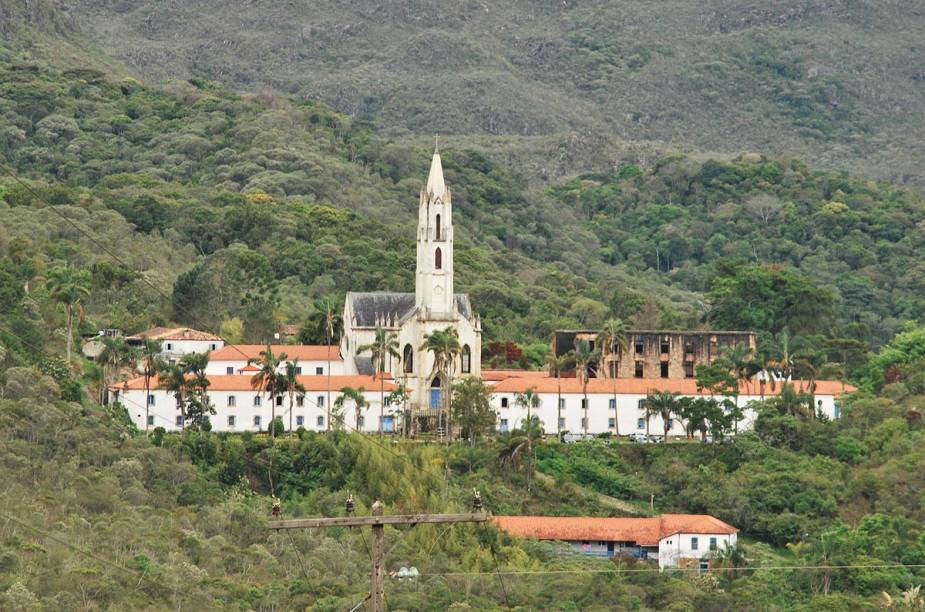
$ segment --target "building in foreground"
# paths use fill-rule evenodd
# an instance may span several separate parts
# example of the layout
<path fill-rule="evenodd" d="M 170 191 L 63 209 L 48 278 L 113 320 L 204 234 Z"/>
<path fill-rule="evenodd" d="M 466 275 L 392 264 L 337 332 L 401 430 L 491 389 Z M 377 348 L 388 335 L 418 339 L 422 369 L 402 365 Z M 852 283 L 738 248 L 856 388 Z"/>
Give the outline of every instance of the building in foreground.
<path fill-rule="evenodd" d="M 178 361 L 185 355 L 193 353 L 203 353 L 211 351 L 216 351 L 224 347 L 224 341 L 216 335 L 186 327 L 155 327 L 127 337 L 125 342 L 131 346 L 137 346 L 142 344 L 144 340 L 161 341 L 162 358 L 171 363 Z"/>
<path fill-rule="evenodd" d="M 345 375 L 344 364 L 337 346 L 311 345 L 287 345 L 276 344 L 268 346 L 277 358 L 286 354 L 286 361 L 295 361 L 298 375 Z M 237 344 L 226 346 L 210 353 L 206 374 L 211 375 L 233 375 L 245 370 L 251 372 L 257 369 L 252 363 L 259 361 L 261 353 L 267 350 L 267 345 L 252 345 Z M 278 372 L 285 371 L 285 362 L 281 361 Z"/>
<path fill-rule="evenodd" d="M 675 568 L 708 569 L 714 557 L 727 548 L 736 545 L 738 529 L 714 517 L 707 515 L 665 514 L 657 517 L 635 518 L 560 517 L 530 516 L 496 516 L 491 519 L 497 527 L 516 537 L 563 542 L 573 551 L 593 556 L 610 557 L 624 556 L 629 558 L 657 560 L 659 568 Z"/>

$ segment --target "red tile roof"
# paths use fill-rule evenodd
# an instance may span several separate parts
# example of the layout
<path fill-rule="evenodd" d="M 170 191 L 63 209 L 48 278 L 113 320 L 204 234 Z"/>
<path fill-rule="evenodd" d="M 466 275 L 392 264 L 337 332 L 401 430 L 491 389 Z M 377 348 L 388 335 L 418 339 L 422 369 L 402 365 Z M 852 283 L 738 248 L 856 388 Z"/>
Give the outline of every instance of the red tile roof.
<path fill-rule="evenodd" d="M 330 391 L 339 391 L 345 387 L 359 388 L 361 385 L 367 392 L 379 392 L 381 379 L 365 375 L 331 375 L 330 380 Z M 252 375 L 247 374 L 241 375 L 212 375 L 208 377 L 210 384 L 208 388 L 211 391 L 244 391 L 255 390 L 251 385 Z M 297 380 L 304 386 L 307 392 L 328 390 L 328 376 L 320 375 L 298 376 Z M 120 390 L 126 387 L 131 390 L 144 390 L 144 377 L 139 377 L 123 383 L 111 384 L 110 389 Z M 397 387 L 392 378 L 385 378 L 382 388 L 387 392 L 394 391 Z M 150 380 L 150 389 L 159 389 L 159 384 L 157 377 Z"/>
<path fill-rule="evenodd" d="M 708 390 L 698 391 L 695 379 L 669 379 L 621 378 L 615 379 L 592 378 L 588 380 L 587 393 L 598 393 L 613 394 L 615 385 L 617 394 L 646 395 L 654 391 L 666 391 L 678 393 L 682 395 L 709 395 Z M 581 381 L 576 378 L 542 376 L 529 376 L 525 377 L 501 379 L 493 385 L 495 392 L 504 393 L 524 392 L 532 387 L 537 393 L 557 393 L 560 384 L 562 393 L 582 393 Z M 844 384 L 839 381 L 817 380 L 815 394 L 836 396 L 857 390 L 852 385 Z M 740 395 L 759 395 L 762 389 L 756 380 L 740 382 Z M 769 384 L 764 385 L 763 394 L 770 396 L 781 393 L 782 385 L 778 383 L 773 391 Z M 808 381 L 792 380 L 792 384 L 799 390 L 808 388 Z"/>
<path fill-rule="evenodd" d="M 287 354 L 287 360 L 310 361 L 326 361 L 330 352 L 330 361 L 342 361 L 338 346 L 312 345 L 278 345 L 270 345 L 274 355 L 278 356 L 282 353 Z M 211 353 L 209 361 L 237 361 L 260 358 L 260 353 L 266 350 L 267 345 L 248 345 L 236 344 L 226 346 Z"/>
<path fill-rule="evenodd" d="M 221 338 L 213 334 L 186 327 L 176 327 L 172 328 L 164 327 L 155 327 L 125 338 L 128 340 L 139 341 L 146 338 L 152 340 L 183 340 L 206 341 L 221 341 Z"/>
<path fill-rule="evenodd" d="M 530 516 L 496 516 L 491 518 L 499 528 L 515 536 L 542 540 L 635 542 L 639 546 L 657 546 L 660 539 L 678 533 L 717 534 L 735 534 L 738 529 L 709 515 L 689 515 L 667 514 L 658 517 L 638 518 L 558 517 Z"/>
<path fill-rule="evenodd" d="M 481 372 L 481 378 L 485 381 L 496 381 L 505 380 L 511 378 L 543 378 L 548 376 L 547 371 L 537 371 L 510 369 L 501 369 L 487 370 L 483 369 Z"/>

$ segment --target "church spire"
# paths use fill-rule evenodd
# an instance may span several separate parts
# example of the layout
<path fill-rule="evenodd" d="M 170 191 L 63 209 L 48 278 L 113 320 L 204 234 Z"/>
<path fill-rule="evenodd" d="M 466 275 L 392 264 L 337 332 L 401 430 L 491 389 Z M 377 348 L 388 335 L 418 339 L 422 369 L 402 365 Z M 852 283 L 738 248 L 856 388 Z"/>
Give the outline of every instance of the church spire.
<path fill-rule="evenodd" d="M 425 190 L 426 194 L 432 194 L 436 197 L 442 197 L 446 190 L 443 174 L 441 158 L 438 151 L 435 147 L 429 174 Z"/>

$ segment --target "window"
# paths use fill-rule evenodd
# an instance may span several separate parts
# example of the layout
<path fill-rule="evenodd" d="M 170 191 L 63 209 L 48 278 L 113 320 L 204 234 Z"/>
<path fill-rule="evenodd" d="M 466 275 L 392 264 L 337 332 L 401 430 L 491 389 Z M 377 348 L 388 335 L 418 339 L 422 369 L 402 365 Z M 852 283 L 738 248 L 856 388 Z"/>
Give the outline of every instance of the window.
<path fill-rule="evenodd" d="M 299 415 L 297 416 L 296 417 L 296 425 L 300 427 L 304 426 L 304 416 L 300 415 Z"/>
<path fill-rule="evenodd" d="M 254 397 L 253 404 L 256 408 L 262 405 L 262 399 L 260 395 L 256 395 Z"/>
<path fill-rule="evenodd" d="M 215 343 L 211 343 L 210 346 L 210 350 L 214 350 L 213 351 L 217 349 L 217 344 Z"/>
<path fill-rule="evenodd" d="M 300 395 L 296 397 L 296 406 L 299 407 L 303 407 L 304 405 L 304 396 Z"/>
<path fill-rule="evenodd" d="M 471 350 L 468 345 L 464 345 L 462 350 L 461 357 L 461 369 L 462 373 L 467 374 L 471 372 Z"/>
<path fill-rule="evenodd" d="M 697 537 L 692 537 L 691 540 L 691 545 L 690 547 L 692 551 L 694 551 L 698 550 L 699 545 L 699 541 Z"/>
<path fill-rule="evenodd" d="M 508 398 L 506 397 L 502 397 L 501 400 L 501 407 L 503 408 L 507 408 L 508 406 Z"/>
<path fill-rule="evenodd" d="M 316 400 L 316 404 L 319 408 L 323 408 L 325 405 L 325 396 L 317 396 Z"/>
<path fill-rule="evenodd" d="M 641 430 L 645 430 L 645 419 L 643 418 L 639 418 L 637 422 L 637 428 Z"/>
<path fill-rule="evenodd" d="M 261 426 L 261 416 L 259 415 L 255 415 L 253 419 L 253 422 L 254 426 L 259 427 Z"/>
<path fill-rule="evenodd" d="M 837 403 L 835 403 L 833 411 L 833 415 L 835 419 L 840 418 L 840 405 Z"/>
<path fill-rule="evenodd" d="M 717 542 L 717 538 L 715 537 L 710 537 L 709 542 L 709 550 L 714 551 L 718 549 Z"/>
<path fill-rule="evenodd" d="M 501 432 L 507 432 L 508 430 L 508 419 L 504 418 L 502 418 L 501 420 L 500 418 L 500 423 L 499 428 Z"/>
<path fill-rule="evenodd" d="M 610 398 L 608 403 L 609 405 L 609 409 L 612 410 L 616 410 L 616 402 L 615 398 Z"/>
<path fill-rule="evenodd" d="M 435 230 L 435 240 L 441 240 L 441 215 L 437 213 L 436 217 Z"/>
<path fill-rule="evenodd" d="M 660 376 L 663 378 L 668 378 L 669 376 L 669 363 L 667 362 L 661 362 L 660 365 Z"/>
<path fill-rule="evenodd" d="M 613 429 L 616 427 L 616 419 L 612 417 L 608 419 L 608 428 Z"/>
<path fill-rule="evenodd" d="M 438 247 L 435 252 L 435 258 L 434 260 L 435 264 L 434 265 L 436 270 L 442 270 L 442 250 Z"/>
<path fill-rule="evenodd" d="M 639 410 L 645 410 L 646 406 L 645 404 L 646 400 L 644 399 L 639 399 L 637 404 Z"/>
<path fill-rule="evenodd" d="M 662 355 L 668 355 L 670 352 L 670 345 L 668 340 L 667 339 L 663 339 L 660 344 L 660 351 Z"/>
<path fill-rule="evenodd" d="M 618 375 L 619 369 L 619 361 L 615 360 L 611 360 L 608 365 L 609 371 L 609 376 L 612 378 L 617 378 L 619 374 Z"/>
<path fill-rule="evenodd" d="M 565 428 L 566 422 L 565 418 L 559 418 L 559 429 L 563 429 Z"/>
<path fill-rule="evenodd" d="M 236 416 L 234 415 L 229 415 L 227 418 L 227 423 L 229 427 L 234 427 L 236 422 Z"/>
<path fill-rule="evenodd" d="M 365 417 L 361 415 L 360 415 L 357 420 L 356 428 L 358 429 L 362 429 L 364 427 L 365 423 Z"/>
<path fill-rule="evenodd" d="M 583 410 L 588 408 L 588 398 L 582 398 L 581 403 L 581 409 L 583 409 Z"/>
<path fill-rule="evenodd" d="M 318 375 L 323 375 L 324 373 L 324 368 L 322 367 L 316 367 L 315 370 L 315 374 Z"/>
<path fill-rule="evenodd" d="M 184 419 L 182 415 L 177 415 L 176 418 L 175 422 L 177 427 L 183 427 L 184 423 Z"/>
<path fill-rule="evenodd" d="M 392 399 L 390 396 L 386 396 L 384 399 L 384 406 L 386 407 L 390 407 L 392 403 Z"/>
<path fill-rule="evenodd" d="M 636 361 L 635 364 L 634 376 L 637 378 L 643 378 L 644 374 L 644 361 Z"/>
<path fill-rule="evenodd" d="M 232 366 L 226 366 L 226 375 L 234 375 L 234 367 Z"/>
<path fill-rule="evenodd" d="M 636 343 L 635 341 L 634 349 L 636 354 L 643 354 L 644 352 L 644 346 L 643 342 L 639 341 L 637 341 Z"/>
<path fill-rule="evenodd" d="M 402 358 L 403 364 L 403 369 L 404 373 L 413 373 L 413 349 L 410 344 L 406 344 L 403 350 L 403 354 Z"/>
<path fill-rule="evenodd" d="M 588 419 L 586 418 L 582 418 L 581 421 L 581 425 L 582 429 L 587 430 L 588 426 Z"/>
<path fill-rule="evenodd" d="M 297 366 L 295 369 L 296 371 L 296 375 L 302 375 L 303 371 L 301 366 Z"/>
<path fill-rule="evenodd" d="M 667 422 L 667 426 L 668 430 L 672 430 L 674 425 L 674 423 L 673 419 L 668 419 Z"/>
<path fill-rule="evenodd" d="M 230 407 L 235 407 L 236 405 L 236 396 L 232 395 L 229 395 L 227 399 L 227 406 Z"/>
<path fill-rule="evenodd" d="M 695 375 L 694 370 L 694 362 L 684 362 L 684 372 L 685 378 L 694 378 Z"/>
<path fill-rule="evenodd" d="M 147 397 L 147 405 L 150 406 L 154 406 L 155 404 L 155 398 L 154 394 L 149 394 Z"/>
<path fill-rule="evenodd" d="M 323 416 L 318 416 L 316 420 L 317 427 L 322 428 L 324 427 L 325 423 L 325 417 Z"/>
<path fill-rule="evenodd" d="M 167 343 L 165 346 L 165 350 L 169 351 L 172 350 L 173 346 L 172 343 Z"/>
<path fill-rule="evenodd" d="M 149 426 L 154 425 L 155 419 L 154 415 L 148 415 L 147 419 L 147 423 Z"/>
<path fill-rule="evenodd" d="M 275 398 L 275 402 L 276 406 L 282 406 L 283 404 L 283 397 L 281 396 L 276 396 Z"/>

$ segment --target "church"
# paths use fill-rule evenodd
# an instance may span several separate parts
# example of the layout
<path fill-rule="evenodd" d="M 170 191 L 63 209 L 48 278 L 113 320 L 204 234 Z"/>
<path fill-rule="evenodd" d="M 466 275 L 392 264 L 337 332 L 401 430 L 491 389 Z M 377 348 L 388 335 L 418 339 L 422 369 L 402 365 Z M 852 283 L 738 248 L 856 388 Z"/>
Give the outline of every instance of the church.
<path fill-rule="evenodd" d="M 388 359 L 387 369 L 395 380 L 403 383 L 410 391 L 409 406 L 419 417 L 442 408 L 443 393 L 448 386 L 464 377 L 481 375 L 481 323 L 474 311 L 467 295 L 454 293 L 454 230 L 451 192 L 445 183 L 440 155 L 435 150 L 426 184 L 420 194 L 417 236 L 417 255 L 414 293 L 386 292 L 347 292 L 343 316 L 343 334 L 340 348 L 346 374 L 374 374 L 375 368 L 368 353 L 358 353 L 359 348 L 374 341 L 376 328 L 380 327 L 397 336 L 401 355 L 399 359 Z M 450 370 L 451 380 L 443 380 L 435 367 L 435 356 L 422 348 L 428 335 L 448 328 L 456 330 L 461 351 Z"/>

